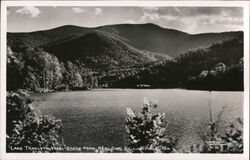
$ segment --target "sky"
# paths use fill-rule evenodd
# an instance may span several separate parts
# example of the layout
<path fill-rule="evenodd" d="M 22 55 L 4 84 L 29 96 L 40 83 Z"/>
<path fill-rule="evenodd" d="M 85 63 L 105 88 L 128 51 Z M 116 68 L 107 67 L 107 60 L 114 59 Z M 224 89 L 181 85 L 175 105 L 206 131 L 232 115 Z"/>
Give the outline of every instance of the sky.
<path fill-rule="evenodd" d="M 85 7 L 73 6 L 61 7 L 27 6 L 21 7 L 8 7 L 7 14 L 7 28 L 8 32 L 26 32 L 49 29 L 64 25 L 74 25 L 86 27 L 95 27 L 105 25 L 127 23 L 137 24 L 148 23 L 154 23 L 162 27 L 167 28 L 175 29 L 192 34 L 212 32 L 237 31 L 243 30 L 243 9 L 239 7 Z"/>

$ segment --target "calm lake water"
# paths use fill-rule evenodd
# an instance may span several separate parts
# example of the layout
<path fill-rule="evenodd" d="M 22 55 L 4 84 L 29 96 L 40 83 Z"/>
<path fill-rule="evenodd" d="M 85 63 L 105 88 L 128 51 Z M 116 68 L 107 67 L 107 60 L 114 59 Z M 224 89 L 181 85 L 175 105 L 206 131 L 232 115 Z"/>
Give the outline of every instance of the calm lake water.
<path fill-rule="evenodd" d="M 166 127 L 168 135 L 174 136 L 179 139 L 177 147 L 182 150 L 187 146 L 201 141 L 197 133 L 198 131 L 202 130 L 209 120 L 209 114 L 208 109 L 209 103 L 211 103 L 213 116 L 215 120 L 224 105 L 226 107 L 223 112 L 222 120 L 225 122 L 231 121 L 235 118 L 242 117 L 243 105 L 243 92 L 218 92 L 198 91 L 175 89 L 96 89 L 98 90 L 84 91 L 46 93 L 32 94 L 31 97 L 35 99 L 34 105 L 40 109 L 42 113 L 52 115 L 62 120 L 63 126 L 63 135 L 65 144 L 72 146 L 87 146 L 89 147 L 104 146 L 110 147 L 115 146 L 126 146 L 127 142 L 127 136 L 125 128 L 126 112 L 126 108 L 129 107 L 137 111 L 140 111 L 143 104 L 143 98 L 145 97 L 150 100 L 158 100 L 158 106 L 157 111 L 166 113 L 166 119 L 168 123 Z"/>

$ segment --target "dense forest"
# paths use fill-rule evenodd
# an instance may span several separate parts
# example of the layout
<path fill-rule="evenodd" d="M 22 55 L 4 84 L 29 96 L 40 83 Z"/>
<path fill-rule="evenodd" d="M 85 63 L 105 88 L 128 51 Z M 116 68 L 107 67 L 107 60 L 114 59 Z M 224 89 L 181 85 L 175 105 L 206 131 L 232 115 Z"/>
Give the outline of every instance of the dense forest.
<path fill-rule="evenodd" d="M 57 45 L 53 45 L 52 47 L 44 46 L 44 48 L 38 47 L 35 48 L 21 44 L 15 48 L 15 53 L 9 46 L 7 50 L 7 77 L 8 81 L 7 90 L 24 89 L 31 91 L 40 91 L 59 90 L 67 88 L 72 90 L 77 89 L 87 89 L 107 86 L 110 82 L 124 78 L 124 77 L 137 74 L 146 64 L 162 62 L 173 58 L 169 57 L 169 56 L 136 49 L 130 46 L 118 39 L 111 36 L 106 33 L 96 31 L 87 34 L 82 37 L 73 40 L 69 42 L 61 43 Z"/>
<path fill-rule="evenodd" d="M 217 90 L 243 90 L 243 44 L 242 37 L 240 37 L 235 39 L 212 45 L 212 46 L 208 48 L 189 51 L 185 54 L 183 54 L 170 61 L 167 61 L 164 63 L 152 65 L 145 68 L 138 74 L 135 76 L 130 76 L 118 81 L 112 83 L 113 87 L 136 87 L 140 84 L 145 84 L 154 88 L 180 88 L 194 89 Z"/>
<path fill-rule="evenodd" d="M 8 33 L 7 64 L 7 90 L 23 89 L 34 92 L 43 92 L 59 90 L 76 90 L 107 87 L 120 88 L 142 88 L 146 87 L 155 88 L 179 88 L 194 89 L 217 90 L 243 90 L 243 37 L 242 32 L 232 32 L 191 35 L 175 30 L 165 29 L 153 24 L 135 25 L 127 25 L 122 25 L 105 26 L 97 28 L 86 28 L 74 26 L 65 26 L 49 30 L 26 33 Z M 142 35 L 140 30 L 147 31 L 148 34 Z M 140 43 L 144 43 L 145 47 L 141 47 Z M 159 35 L 158 39 L 153 34 Z M 193 44 L 200 44 L 199 47 Z M 178 53 L 175 52 L 181 48 Z M 130 28 L 133 36 L 129 31 Z M 163 54 L 164 47 L 166 49 Z"/>
<path fill-rule="evenodd" d="M 7 80 L 8 78 L 7 89 L 9 90 L 24 89 L 30 91 L 37 91 L 39 92 L 44 91 L 55 90 L 59 90 L 67 84 L 70 89 L 78 89 L 91 88 L 97 86 L 98 81 L 97 77 L 94 77 L 92 72 L 86 69 L 81 69 L 81 65 L 77 66 L 77 61 L 75 64 L 70 61 L 65 62 L 65 63 L 58 61 L 57 57 L 42 50 L 28 49 L 23 52 L 19 53 L 12 52 L 10 48 L 8 48 L 7 53 Z"/>

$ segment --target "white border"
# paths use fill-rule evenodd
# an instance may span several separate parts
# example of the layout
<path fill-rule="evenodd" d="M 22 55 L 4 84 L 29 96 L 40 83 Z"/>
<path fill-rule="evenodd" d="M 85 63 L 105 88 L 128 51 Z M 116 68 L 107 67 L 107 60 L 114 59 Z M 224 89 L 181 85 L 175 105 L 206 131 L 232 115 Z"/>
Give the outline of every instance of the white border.
<path fill-rule="evenodd" d="M 182 159 L 189 160 L 202 160 L 206 159 L 215 160 L 217 159 L 222 160 L 249 160 L 249 2 L 245 1 L 1 1 L 1 53 L 0 57 L 1 63 L 1 80 L 0 87 L 1 91 L 0 95 L 1 100 L 0 115 L 1 120 L 0 145 L 0 159 L 3 160 L 7 159 L 10 160 L 14 160 L 21 159 L 19 160 L 48 159 L 76 159 L 74 160 L 83 159 L 123 159 L 121 160 L 130 159 L 156 160 L 165 159 L 178 160 Z M 179 154 L 175 153 L 165 154 L 158 153 L 152 154 L 143 154 L 121 153 L 18 153 L 6 153 L 5 149 L 6 139 L 5 133 L 6 133 L 6 72 L 6 43 L 7 21 L 7 6 L 188 6 L 192 7 L 199 6 L 224 7 L 244 7 L 244 91 L 244 106 L 243 110 L 244 116 L 244 154 Z"/>

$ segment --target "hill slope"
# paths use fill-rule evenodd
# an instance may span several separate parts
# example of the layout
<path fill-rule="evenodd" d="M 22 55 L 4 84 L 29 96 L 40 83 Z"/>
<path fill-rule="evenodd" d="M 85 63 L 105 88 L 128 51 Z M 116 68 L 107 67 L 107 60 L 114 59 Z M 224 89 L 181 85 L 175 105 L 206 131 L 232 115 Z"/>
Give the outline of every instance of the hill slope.
<path fill-rule="evenodd" d="M 113 25 L 100 27 L 100 28 L 108 31 L 112 31 L 124 38 L 127 39 L 127 43 L 139 49 L 146 50 L 154 52 L 166 54 L 172 57 L 176 57 L 179 55 L 191 50 L 199 48 L 205 48 L 210 46 L 215 43 L 235 38 L 243 34 L 242 32 L 228 32 L 216 33 L 194 34 L 194 35 L 172 29 L 163 28 L 154 24 L 149 23 L 145 24 L 127 24 Z"/>
<path fill-rule="evenodd" d="M 215 44 L 208 48 L 204 49 L 199 49 L 194 51 L 190 51 L 175 58 L 175 60 L 164 64 L 157 65 L 150 67 L 136 75 L 125 78 L 117 81 L 114 85 L 114 87 L 134 87 L 138 84 L 149 84 L 154 87 L 165 88 L 175 88 L 179 87 L 193 89 L 218 90 L 243 90 L 243 58 L 244 54 L 243 49 L 243 36 L 235 39 L 222 42 L 222 43 Z"/>
<path fill-rule="evenodd" d="M 63 26 L 52 29 L 39 31 L 32 32 L 16 33 L 7 33 L 7 41 L 9 46 L 15 51 L 15 49 L 19 49 L 19 48 L 24 46 L 35 47 L 56 41 L 60 39 L 64 39 L 66 38 L 79 36 L 87 33 L 91 31 L 93 29 L 89 28 L 76 26 L 69 25 L 65 25 L 67 26 Z"/>
<path fill-rule="evenodd" d="M 73 39 L 98 29 L 99 30 L 118 35 L 124 41 L 135 48 L 142 50 L 146 50 L 151 52 L 162 53 L 168 55 L 172 57 L 177 57 L 179 54 L 184 53 L 189 50 L 200 48 L 208 47 L 215 43 L 226 40 L 232 39 L 241 35 L 243 35 L 243 32 L 234 32 L 212 33 L 201 34 L 193 35 L 183 32 L 176 30 L 171 29 L 163 28 L 157 25 L 148 23 L 149 24 L 123 24 L 103 26 L 94 28 L 89 28 L 74 26 L 64 26 L 48 30 L 26 33 L 8 33 L 8 44 L 14 51 L 19 48 L 17 46 L 27 46 L 35 47 L 43 45 L 57 41 L 62 41 L 69 39 Z"/>
<path fill-rule="evenodd" d="M 111 34 L 100 30 L 96 30 L 79 37 L 72 39 L 68 39 L 55 43 L 43 46 L 44 50 L 45 50 L 52 54 L 56 55 L 57 58 L 62 61 L 66 61 L 68 60 L 73 61 L 77 60 L 81 62 L 86 66 L 93 69 L 101 69 L 122 68 L 136 66 L 152 62 L 159 60 L 164 61 L 162 60 L 171 59 L 168 56 L 150 52 L 146 51 L 142 51 L 134 48 L 122 41 L 122 38 L 114 34 Z"/>

